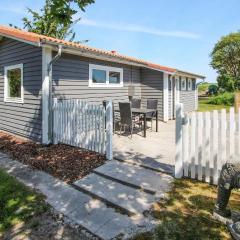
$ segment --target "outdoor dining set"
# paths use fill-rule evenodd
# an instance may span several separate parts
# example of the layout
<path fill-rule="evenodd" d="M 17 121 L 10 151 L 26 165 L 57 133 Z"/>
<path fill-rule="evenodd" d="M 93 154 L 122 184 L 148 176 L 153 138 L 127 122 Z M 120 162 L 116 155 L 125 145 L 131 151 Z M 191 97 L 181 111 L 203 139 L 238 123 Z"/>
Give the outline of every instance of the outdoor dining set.
<path fill-rule="evenodd" d="M 146 103 L 146 107 L 142 107 L 142 99 L 132 99 L 128 102 L 119 102 L 117 107 L 116 104 L 113 111 L 114 112 L 113 117 L 113 121 L 114 131 L 116 131 L 116 129 L 120 129 L 120 134 L 126 131 L 126 129 L 128 130 L 132 138 L 133 131 L 136 126 L 142 131 L 143 131 L 143 137 L 146 137 L 147 126 L 147 122 L 151 122 L 151 129 L 153 129 L 153 120 L 157 121 L 156 122 L 156 132 L 158 132 L 158 100 L 154 99 L 147 99 Z"/>

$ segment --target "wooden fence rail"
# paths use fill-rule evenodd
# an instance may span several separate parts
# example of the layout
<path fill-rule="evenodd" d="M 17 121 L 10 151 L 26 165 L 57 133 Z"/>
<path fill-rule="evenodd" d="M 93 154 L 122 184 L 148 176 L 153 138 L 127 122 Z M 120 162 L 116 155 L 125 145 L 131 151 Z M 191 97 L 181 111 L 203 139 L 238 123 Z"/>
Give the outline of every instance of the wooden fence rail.
<path fill-rule="evenodd" d="M 234 108 L 230 108 L 229 113 L 224 109 L 220 111 L 206 112 L 194 112 L 187 114 L 183 114 L 183 104 L 178 104 L 176 111 L 176 147 L 175 170 L 175 178 L 187 177 L 210 183 L 217 184 L 221 168 L 224 163 L 240 161 L 240 111 L 237 113 L 234 112 Z"/>
<path fill-rule="evenodd" d="M 54 144 L 62 143 L 86 149 L 97 152 L 102 154 L 106 154 L 108 159 L 112 159 L 112 103 L 108 101 L 106 109 L 103 106 L 99 105 L 90 104 L 77 99 L 61 100 L 54 98 L 53 107 L 53 134 Z"/>

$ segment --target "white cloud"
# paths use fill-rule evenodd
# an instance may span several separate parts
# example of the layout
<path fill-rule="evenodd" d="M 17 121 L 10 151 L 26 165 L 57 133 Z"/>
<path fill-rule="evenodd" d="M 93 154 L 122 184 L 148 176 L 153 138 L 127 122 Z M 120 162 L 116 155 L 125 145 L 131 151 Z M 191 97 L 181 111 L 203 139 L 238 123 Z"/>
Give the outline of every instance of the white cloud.
<path fill-rule="evenodd" d="M 152 28 L 144 26 L 131 24 L 115 23 L 110 23 L 99 21 L 95 21 L 90 19 L 84 18 L 78 23 L 81 25 L 96 27 L 121 31 L 135 32 L 149 34 L 160 36 L 172 37 L 183 38 L 198 39 L 201 37 L 198 34 L 184 31 L 175 31 L 177 30 L 170 31 L 166 31 L 155 28 Z"/>

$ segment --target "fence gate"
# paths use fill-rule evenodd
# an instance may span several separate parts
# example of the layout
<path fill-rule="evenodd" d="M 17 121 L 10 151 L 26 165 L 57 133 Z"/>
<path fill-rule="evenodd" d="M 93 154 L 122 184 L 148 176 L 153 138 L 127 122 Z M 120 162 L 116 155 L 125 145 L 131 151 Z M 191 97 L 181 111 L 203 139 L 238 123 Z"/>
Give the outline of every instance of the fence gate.
<path fill-rule="evenodd" d="M 217 184 L 222 165 L 227 162 L 231 162 L 240 161 L 240 111 L 237 113 L 234 112 L 234 108 L 230 108 L 229 113 L 224 109 L 220 111 L 206 112 L 194 112 L 187 114 L 183 114 L 183 105 L 178 103 L 176 111 L 176 146 L 175 169 L 175 177 L 179 178 L 183 177 L 187 177 L 210 183 Z"/>
<path fill-rule="evenodd" d="M 53 109 L 53 132 L 54 144 L 62 143 L 86 149 L 97 152 L 102 154 L 106 154 L 108 159 L 112 160 L 112 103 L 110 102 L 107 103 L 106 109 L 101 105 L 96 105 L 85 102 L 78 99 L 60 100 L 60 101 L 54 98 Z"/>

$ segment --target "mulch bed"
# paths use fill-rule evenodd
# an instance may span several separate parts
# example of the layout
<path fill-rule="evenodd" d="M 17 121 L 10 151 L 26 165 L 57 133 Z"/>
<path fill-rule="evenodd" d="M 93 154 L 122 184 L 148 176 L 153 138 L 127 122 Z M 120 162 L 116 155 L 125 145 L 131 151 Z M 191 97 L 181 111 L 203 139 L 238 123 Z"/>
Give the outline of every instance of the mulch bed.
<path fill-rule="evenodd" d="M 25 164 L 30 166 L 34 169 L 42 170 L 70 184 L 92 172 L 92 170 L 102 165 L 106 160 L 105 156 L 94 152 L 62 144 L 45 146 L 40 144 L 17 137 L 0 131 L 0 151 L 6 153 L 11 157 Z"/>

